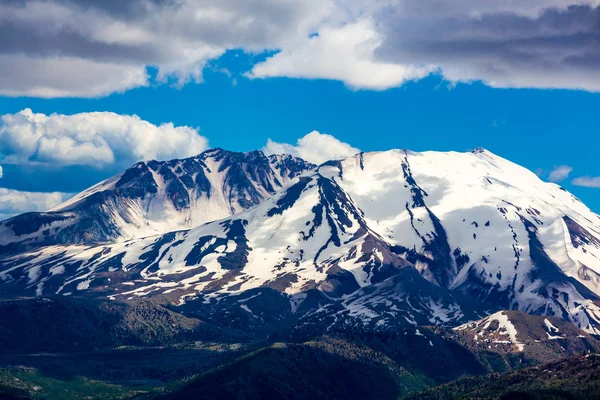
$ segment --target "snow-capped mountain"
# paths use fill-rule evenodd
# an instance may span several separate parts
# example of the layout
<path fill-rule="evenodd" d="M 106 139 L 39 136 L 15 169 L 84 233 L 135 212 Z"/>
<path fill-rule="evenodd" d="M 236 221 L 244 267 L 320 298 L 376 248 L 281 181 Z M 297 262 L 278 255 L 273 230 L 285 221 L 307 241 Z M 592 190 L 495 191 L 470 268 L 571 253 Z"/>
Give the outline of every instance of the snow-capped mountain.
<path fill-rule="evenodd" d="M 292 156 L 266 156 L 261 152 L 237 153 L 216 149 L 211 149 L 195 157 L 180 160 L 139 162 L 123 173 L 103 181 L 51 210 L 43 213 L 27 213 L 0 223 L 0 246 L 80 243 L 96 243 L 143 237 L 197 226 L 207 222 L 226 217 L 258 204 L 285 186 L 288 182 L 314 165 Z"/>
<path fill-rule="evenodd" d="M 69 295 L 102 296 L 118 300 L 154 297 L 180 306 L 195 303 L 208 319 L 233 312 L 259 324 L 266 323 L 264 296 L 270 296 L 269 307 L 282 303 L 277 319 L 293 319 L 297 330 L 320 324 L 327 329 L 362 328 L 386 330 L 401 326 L 431 324 L 456 326 L 505 308 L 570 320 L 588 332 L 600 334 L 600 218 L 558 185 L 542 182 L 534 173 L 481 149 L 470 153 L 413 152 L 401 150 L 359 154 L 341 161 L 331 161 L 311 169 L 307 163 L 288 157 L 266 157 L 258 152 L 242 155 L 213 150 L 190 160 L 211 185 L 204 186 L 184 160 L 162 163 L 162 168 L 140 163 L 120 176 L 96 186 L 54 211 L 60 216 L 110 188 L 142 190 L 143 206 L 112 210 L 110 202 L 101 202 L 105 214 L 119 215 L 117 230 L 96 238 L 113 241 L 96 245 L 82 240 L 13 251 L 9 246 L 0 257 L 0 293 L 7 295 Z M 164 217 L 165 203 L 177 210 L 189 210 L 184 219 L 171 221 L 161 235 L 142 237 L 140 225 L 172 219 Z M 141 219 L 121 217 L 140 207 L 145 210 Z M 170 189 L 169 182 L 182 182 L 177 188 L 193 188 L 193 192 Z M 22 216 L 3 223 L 14 230 Z M 159 202 L 161 217 L 156 220 L 152 202 Z M 170 171 L 160 175 L 178 177 L 171 180 L 156 177 L 161 168 Z M 183 172 L 194 182 L 186 186 L 179 174 Z M 155 187 L 155 193 L 145 185 L 146 179 Z M 238 165 L 228 160 L 243 158 Z M 56 232 L 65 232 L 63 225 Z"/>

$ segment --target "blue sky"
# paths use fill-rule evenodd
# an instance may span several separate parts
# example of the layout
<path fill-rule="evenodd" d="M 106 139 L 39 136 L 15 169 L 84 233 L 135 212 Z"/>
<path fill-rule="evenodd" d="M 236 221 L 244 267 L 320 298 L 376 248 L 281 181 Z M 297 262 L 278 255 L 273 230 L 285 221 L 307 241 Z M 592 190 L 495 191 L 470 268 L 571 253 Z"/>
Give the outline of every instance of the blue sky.
<path fill-rule="evenodd" d="M 138 158 L 180 156 L 206 145 L 184 146 L 190 134 L 207 138 L 209 145 L 242 152 L 262 148 L 268 140 L 291 144 L 315 129 L 363 151 L 403 148 L 414 150 L 467 151 L 480 146 L 540 174 L 545 180 L 556 167 L 564 167 L 555 179 L 594 210 L 600 212 L 600 188 L 580 186 L 600 186 L 600 165 L 596 160 L 600 145 L 600 69 L 599 58 L 584 42 L 580 50 L 574 39 L 596 34 L 595 16 L 600 14 L 592 2 L 578 1 L 576 6 L 564 8 L 552 0 L 535 0 L 530 7 L 515 5 L 481 9 L 479 19 L 458 18 L 465 10 L 438 10 L 423 23 L 410 0 L 402 0 L 405 14 L 355 5 L 351 0 L 343 11 L 299 2 L 289 0 L 281 10 L 268 1 L 256 2 L 273 29 L 264 31 L 264 23 L 222 42 L 228 33 L 190 30 L 165 39 L 164 47 L 151 47 L 140 32 L 146 27 L 145 10 L 117 5 L 112 9 L 98 1 L 95 14 L 64 0 L 42 2 L 27 0 L 23 9 L 13 9 L 13 35 L 34 29 L 41 36 L 8 43 L 10 35 L 0 33 L 0 47 L 7 49 L 0 58 L 5 74 L 0 80 L 0 115 L 13 115 L 30 108 L 33 114 L 83 115 L 93 112 L 110 112 L 126 116 L 136 115 L 156 126 L 166 123 L 200 129 L 180 130 L 177 144 L 164 137 L 176 131 L 159 128 L 152 143 L 159 148 L 168 142 L 172 150 L 119 149 L 118 135 L 139 139 L 139 133 L 114 131 L 108 140 L 109 154 L 89 163 L 69 150 L 61 157 L 49 158 L 38 148 L 33 155 L 19 148 L 17 122 L 0 122 L 0 164 L 2 168 L 0 188 L 29 192 L 76 192 L 127 167 Z M 100 16 L 125 23 L 132 33 L 116 46 L 112 32 L 80 32 L 88 47 L 84 49 L 70 37 L 38 31 L 47 14 L 43 8 L 55 2 L 57 9 L 81 14 L 82 19 Z M 0 199 L 0 215 L 47 206 L 49 200 L 20 205 Z M 51 145 L 65 150 L 60 131 L 69 120 L 52 125 Z M 562 25 L 581 29 L 562 38 L 535 34 L 555 27 L 562 34 Z M 240 18 L 251 12 L 242 5 L 228 9 L 223 18 Z M 165 20 L 185 17 L 162 5 L 155 12 Z M 87 139 L 70 132 L 69 146 L 85 143 Z M 460 30 L 460 42 L 444 42 L 441 38 Z M 494 46 L 480 47 L 481 39 L 495 35 Z M 399 21 L 411 21 L 406 31 L 396 32 Z M 201 47 L 202 53 L 189 60 L 189 50 Z M 470 11 L 483 5 L 464 0 Z M 522 44 L 517 55 L 513 47 L 515 36 Z M 513 27 L 511 38 L 505 38 L 507 28 Z M 567 56 L 563 43 L 570 39 Z M 440 18 L 434 30 L 431 19 Z M 419 48 L 409 38 L 418 37 Z M 541 47 L 552 51 L 537 54 Z M 297 26 L 288 33 L 288 24 Z"/>

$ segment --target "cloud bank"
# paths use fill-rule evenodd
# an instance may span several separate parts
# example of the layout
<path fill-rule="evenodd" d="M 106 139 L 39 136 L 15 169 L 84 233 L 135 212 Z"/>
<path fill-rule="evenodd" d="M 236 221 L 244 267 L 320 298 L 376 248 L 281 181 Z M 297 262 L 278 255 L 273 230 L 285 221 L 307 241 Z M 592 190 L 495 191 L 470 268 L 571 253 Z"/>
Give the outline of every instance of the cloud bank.
<path fill-rule="evenodd" d="M 338 80 L 353 88 L 382 90 L 420 79 L 434 72 L 453 82 L 482 81 L 492 87 L 562 88 L 600 91 L 600 6 L 596 0 L 539 0 L 523 1 L 459 0 L 450 2 L 445 0 L 229 0 L 89 0 L 16 0 L 0 2 L 0 94 L 10 96 L 63 97 L 95 97 L 149 85 L 148 67 L 157 68 L 157 81 L 180 86 L 191 82 L 202 83 L 202 71 L 209 61 L 218 58 L 230 49 L 241 49 L 248 53 L 274 52 L 272 56 L 255 66 L 247 75 L 252 78 L 283 77 Z"/>

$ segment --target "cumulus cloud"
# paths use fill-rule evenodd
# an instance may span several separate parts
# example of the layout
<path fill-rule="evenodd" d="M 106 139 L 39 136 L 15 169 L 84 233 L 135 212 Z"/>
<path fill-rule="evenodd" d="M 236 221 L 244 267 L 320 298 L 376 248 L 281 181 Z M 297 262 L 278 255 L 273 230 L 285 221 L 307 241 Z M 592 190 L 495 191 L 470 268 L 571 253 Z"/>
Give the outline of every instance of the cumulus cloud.
<path fill-rule="evenodd" d="M 591 188 L 600 188 L 600 177 L 595 177 L 583 176 L 585 177 L 580 177 L 573 179 L 572 184 L 578 186 L 586 187 Z"/>
<path fill-rule="evenodd" d="M 195 0 L 17 0 L 0 3 L 0 94 L 11 96 L 66 97 L 72 96 L 95 97 L 150 84 L 147 67 L 156 68 L 158 82 L 167 82 L 180 86 L 190 82 L 201 82 L 203 67 L 229 49 L 241 49 L 249 53 L 274 52 L 267 60 L 256 65 L 246 76 L 256 78 L 284 77 L 339 80 L 351 87 L 382 90 L 437 72 L 452 82 L 482 81 L 494 87 L 568 88 L 600 92 L 600 5 L 597 0 L 508 0 L 502 1 L 480 0 Z"/>
<path fill-rule="evenodd" d="M 33 211 L 46 211 L 63 202 L 72 196 L 72 194 L 55 192 L 51 193 L 31 192 L 18 191 L 4 188 L 0 188 L 0 221 L 22 213 Z"/>
<path fill-rule="evenodd" d="M 573 169 L 572 167 L 565 165 L 555 167 L 550 173 L 548 179 L 552 182 L 559 182 L 564 180 L 568 178 Z"/>
<path fill-rule="evenodd" d="M 54 166 L 87 165 L 98 168 L 119 166 L 126 167 L 139 160 L 180 158 L 196 155 L 208 147 L 207 139 L 199 135 L 197 129 L 184 126 L 176 127 L 171 122 L 157 126 L 141 119 L 137 116 L 121 115 L 109 112 L 93 112 L 70 115 L 33 113 L 29 108 L 15 114 L 7 114 L 0 117 L 0 155 L 3 164 L 49 164 Z"/>
<path fill-rule="evenodd" d="M 296 145 L 275 142 L 268 138 L 267 144 L 262 149 L 265 154 L 292 154 L 312 163 L 319 164 L 329 160 L 335 160 L 347 158 L 360 152 L 360 150 L 351 146 L 347 143 L 341 141 L 331 135 L 319 133 L 318 131 L 313 131 L 296 141 Z"/>

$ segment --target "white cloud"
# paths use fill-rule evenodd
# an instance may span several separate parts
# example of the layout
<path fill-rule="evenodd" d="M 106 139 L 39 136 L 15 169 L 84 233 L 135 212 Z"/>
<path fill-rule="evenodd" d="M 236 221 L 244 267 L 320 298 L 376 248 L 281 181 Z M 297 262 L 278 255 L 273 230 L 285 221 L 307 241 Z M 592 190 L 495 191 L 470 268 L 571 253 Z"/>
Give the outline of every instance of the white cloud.
<path fill-rule="evenodd" d="M 550 173 L 549 176 L 549 180 L 552 182 L 559 182 L 564 180 L 568 178 L 573 169 L 572 167 L 565 165 L 555 167 Z"/>
<path fill-rule="evenodd" d="M 585 177 L 580 177 L 573 179 L 572 184 L 578 186 L 586 187 L 591 188 L 600 188 L 600 177 L 595 177 L 583 176 Z"/>
<path fill-rule="evenodd" d="M 72 196 L 72 194 L 55 192 L 51 193 L 31 192 L 26 192 L 2 188 L 0 188 L 0 221 L 22 213 L 34 211 L 46 211 L 63 202 Z"/>
<path fill-rule="evenodd" d="M 360 152 L 360 150 L 327 134 L 322 134 L 317 131 L 313 131 L 298 140 L 296 145 L 275 142 L 268 138 L 267 144 L 262 149 L 265 154 L 292 154 L 312 163 L 319 164 L 329 160 L 335 160 L 347 158 Z"/>
<path fill-rule="evenodd" d="M 70 115 L 33 113 L 30 109 L 25 109 L 18 113 L 3 115 L 0 119 L 0 155 L 4 164 L 50 163 L 54 166 L 79 165 L 88 165 L 100 168 L 115 165 L 125 167 L 139 160 L 157 159 L 161 160 L 193 156 L 202 152 L 208 147 L 207 139 L 199 135 L 197 130 L 186 126 L 176 127 L 171 123 L 156 126 L 135 116 L 117 114 L 109 112 L 93 112 Z"/>
<path fill-rule="evenodd" d="M 280 52 L 254 67 L 249 76 L 255 78 L 263 78 L 283 76 L 297 78 L 341 80 L 351 87 L 357 89 L 367 89 L 382 90 L 398 86 L 409 80 L 421 79 L 436 69 L 432 66 L 406 65 L 382 62 L 376 59 L 374 53 L 381 43 L 382 39 L 375 29 L 372 21 L 366 19 L 355 23 L 343 25 L 339 27 L 325 27 L 320 30 L 318 35 L 307 38 L 293 47 L 285 48 Z"/>

